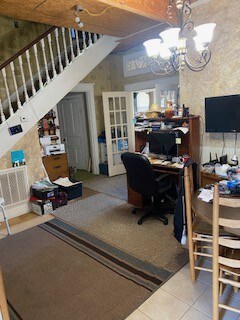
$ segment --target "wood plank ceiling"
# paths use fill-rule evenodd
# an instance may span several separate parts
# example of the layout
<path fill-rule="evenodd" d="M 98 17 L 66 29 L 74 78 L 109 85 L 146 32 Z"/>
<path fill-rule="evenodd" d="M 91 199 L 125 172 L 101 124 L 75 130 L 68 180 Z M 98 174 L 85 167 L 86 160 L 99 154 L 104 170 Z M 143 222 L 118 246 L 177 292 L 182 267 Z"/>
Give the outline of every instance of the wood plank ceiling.
<path fill-rule="evenodd" d="M 87 10 L 78 14 L 84 24 L 83 30 L 84 30 L 125 38 L 117 48 L 118 51 L 125 50 L 139 44 L 148 39 L 158 35 L 158 33 L 168 25 L 164 24 L 166 8 L 170 0 L 56 0 L 0 0 L 0 14 L 20 20 L 25 20 L 48 24 L 48 25 L 61 26 L 72 28 L 77 28 L 74 12 L 77 3 Z M 96 16 L 90 14 L 102 14 Z"/>

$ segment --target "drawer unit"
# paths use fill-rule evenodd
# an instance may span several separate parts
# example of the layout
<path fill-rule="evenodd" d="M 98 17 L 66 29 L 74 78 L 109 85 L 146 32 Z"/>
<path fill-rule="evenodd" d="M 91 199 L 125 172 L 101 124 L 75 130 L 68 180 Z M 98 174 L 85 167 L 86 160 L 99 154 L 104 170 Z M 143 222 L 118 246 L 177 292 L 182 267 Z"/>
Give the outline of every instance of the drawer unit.
<path fill-rule="evenodd" d="M 67 154 L 65 153 L 63 154 L 54 155 L 48 156 L 44 156 L 43 159 L 43 163 L 45 167 L 51 181 L 53 181 L 61 177 L 69 177 L 69 172 L 68 165 Z"/>

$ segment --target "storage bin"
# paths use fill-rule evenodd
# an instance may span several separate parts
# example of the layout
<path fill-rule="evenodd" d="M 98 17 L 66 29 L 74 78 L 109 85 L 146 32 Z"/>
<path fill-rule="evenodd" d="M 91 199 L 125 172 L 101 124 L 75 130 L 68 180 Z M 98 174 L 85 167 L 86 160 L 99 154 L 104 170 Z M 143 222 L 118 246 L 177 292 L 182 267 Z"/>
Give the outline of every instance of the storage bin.
<path fill-rule="evenodd" d="M 71 186 L 66 187 L 61 185 L 58 185 L 60 191 L 65 192 L 67 194 L 68 198 L 68 200 L 71 200 L 82 196 L 82 182 L 78 182 L 77 184 L 74 184 Z"/>

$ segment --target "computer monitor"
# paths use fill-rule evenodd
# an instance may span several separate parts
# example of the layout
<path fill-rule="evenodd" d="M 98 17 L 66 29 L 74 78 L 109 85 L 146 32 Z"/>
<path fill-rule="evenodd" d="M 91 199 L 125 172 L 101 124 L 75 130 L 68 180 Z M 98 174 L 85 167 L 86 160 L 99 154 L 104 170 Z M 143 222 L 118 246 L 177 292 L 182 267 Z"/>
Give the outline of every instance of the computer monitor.
<path fill-rule="evenodd" d="M 152 132 L 148 134 L 149 138 L 149 152 L 155 154 L 175 157 L 173 156 L 178 156 L 178 153 L 176 141 L 176 133 L 174 132 Z"/>

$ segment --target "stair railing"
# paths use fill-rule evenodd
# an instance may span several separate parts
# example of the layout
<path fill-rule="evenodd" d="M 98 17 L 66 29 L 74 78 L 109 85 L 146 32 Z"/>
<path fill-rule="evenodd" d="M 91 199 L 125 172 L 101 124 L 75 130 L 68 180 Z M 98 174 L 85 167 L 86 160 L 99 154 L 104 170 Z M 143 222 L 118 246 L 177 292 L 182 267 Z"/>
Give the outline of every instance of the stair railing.
<path fill-rule="evenodd" d="M 15 114 L 27 102 L 55 78 L 89 47 L 95 43 L 102 35 L 73 29 L 52 27 L 38 37 L 0 66 L 0 125 L 4 123 L 7 119 Z"/>

